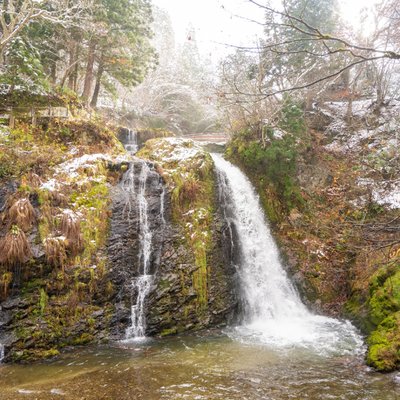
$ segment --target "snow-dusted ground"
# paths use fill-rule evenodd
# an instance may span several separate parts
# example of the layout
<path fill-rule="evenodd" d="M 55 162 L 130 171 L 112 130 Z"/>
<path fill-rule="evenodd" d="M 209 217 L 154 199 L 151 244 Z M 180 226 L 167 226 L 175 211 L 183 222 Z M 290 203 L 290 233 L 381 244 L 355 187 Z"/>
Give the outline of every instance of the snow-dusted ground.
<path fill-rule="evenodd" d="M 358 186 L 364 187 L 370 190 L 371 196 L 371 200 L 378 204 L 386 207 L 392 209 L 396 209 L 400 208 L 400 178 L 396 180 L 377 181 L 373 179 L 369 178 L 359 178 L 357 182 Z M 364 204 L 370 200 L 365 196 L 361 198 L 359 203 Z"/>
<path fill-rule="evenodd" d="M 97 154 L 86 154 L 80 157 L 74 158 L 63 163 L 55 167 L 53 177 L 41 185 L 41 189 L 52 191 L 59 189 L 60 185 L 74 181 L 78 181 L 77 184 L 82 184 L 90 180 L 94 181 L 99 178 L 93 177 L 86 177 L 82 180 L 78 171 L 80 169 L 96 169 L 100 161 L 112 162 L 116 164 L 129 161 L 129 155 L 121 155 L 116 157 L 106 154 L 99 153 Z M 61 175 L 66 175 L 68 182 L 60 178 Z"/>
<path fill-rule="evenodd" d="M 162 139 L 165 144 L 163 146 L 161 141 L 157 149 L 153 153 L 153 157 L 157 159 L 163 160 L 163 162 L 178 162 L 178 163 L 187 161 L 196 157 L 200 154 L 205 153 L 201 145 L 190 139 L 170 137 Z"/>
<path fill-rule="evenodd" d="M 326 129 L 326 148 L 331 152 L 349 156 L 362 164 L 361 176 L 357 183 L 361 188 L 368 188 L 371 194 L 371 199 L 378 204 L 391 208 L 400 208 L 400 101 L 392 100 L 385 106 L 380 109 L 379 115 L 374 113 L 374 99 L 369 99 L 353 101 L 352 112 L 353 120 L 350 126 L 346 121 L 348 101 L 327 102 L 318 107 L 318 111 L 330 118 L 331 122 Z M 389 169 L 390 180 L 382 178 Z"/>

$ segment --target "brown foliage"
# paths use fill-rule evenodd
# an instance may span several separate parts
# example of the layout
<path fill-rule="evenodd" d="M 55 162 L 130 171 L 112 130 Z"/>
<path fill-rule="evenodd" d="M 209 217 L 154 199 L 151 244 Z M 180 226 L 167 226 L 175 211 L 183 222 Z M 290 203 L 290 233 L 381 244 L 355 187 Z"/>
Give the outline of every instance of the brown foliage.
<path fill-rule="evenodd" d="M 39 188 L 43 182 L 39 175 L 38 175 L 32 171 L 29 171 L 25 177 L 21 180 L 21 184 L 23 185 L 25 184 L 30 186 L 33 188 Z"/>
<path fill-rule="evenodd" d="M 195 178 L 191 177 L 184 181 L 181 191 L 181 195 L 183 199 L 191 201 L 195 201 L 198 196 L 200 193 L 202 188 L 200 182 Z"/>
<path fill-rule="evenodd" d="M 46 133 L 49 139 L 59 143 L 64 143 L 71 142 L 74 144 L 93 146 L 92 145 L 104 146 L 102 145 L 108 146 L 112 144 L 114 139 L 112 132 L 105 127 L 105 124 L 97 123 L 90 121 L 82 121 L 74 120 L 65 121 L 55 120 L 50 124 Z"/>
<path fill-rule="evenodd" d="M 79 296 L 77 292 L 75 291 L 71 291 L 68 296 L 67 301 L 67 305 L 68 309 L 71 313 L 75 312 L 76 309 L 79 304 Z"/>
<path fill-rule="evenodd" d="M 26 232 L 31 228 L 36 218 L 34 209 L 30 202 L 28 198 L 23 198 L 16 201 L 10 208 L 8 212 L 10 225 L 16 225 Z"/>
<path fill-rule="evenodd" d="M 71 255 L 76 255 L 82 250 L 83 246 L 83 241 L 80 224 L 81 220 L 77 214 L 70 210 L 65 210 L 62 214 L 60 226 L 61 233 L 67 240 L 66 244 L 68 249 L 71 253 Z"/>
<path fill-rule="evenodd" d="M 66 251 L 66 244 L 64 238 L 60 237 L 49 237 L 45 239 L 44 244 L 45 251 L 47 262 L 55 267 L 60 267 L 64 270 L 67 258 Z"/>
<path fill-rule="evenodd" d="M 0 298 L 6 299 L 8 295 L 8 290 L 13 278 L 13 274 L 10 272 L 4 272 L 0 277 L 0 287 L 2 287 L 2 291 L 0 294 Z"/>
<path fill-rule="evenodd" d="M 25 233 L 17 226 L 13 225 L 11 229 L 4 238 L 0 241 L 0 263 L 9 266 L 13 266 L 25 263 L 32 255 L 30 246 L 26 237 Z"/>

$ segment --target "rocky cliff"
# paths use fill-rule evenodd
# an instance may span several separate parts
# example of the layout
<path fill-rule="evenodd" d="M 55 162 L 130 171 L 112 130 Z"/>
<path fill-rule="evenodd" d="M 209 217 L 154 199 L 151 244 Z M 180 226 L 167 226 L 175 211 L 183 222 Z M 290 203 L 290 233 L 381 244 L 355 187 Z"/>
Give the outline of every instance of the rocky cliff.
<path fill-rule="evenodd" d="M 0 204 L 1 219 L 0 236 L 0 344 L 5 347 L 5 361 L 28 361 L 56 355 L 63 347 L 123 338 L 131 320 L 131 308 L 138 296 L 132 288 L 132 280 L 141 273 L 141 234 L 138 192 L 140 185 L 144 185 L 149 225 L 152 236 L 150 264 L 154 279 L 146 303 L 147 335 L 164 335 L 223 324 L 234 317 L 237 304 L 235 293 L 235 271 L 230 260 L 226 226 L 217 202 L 216 182 L 211 158 L 192 142 L 174 139 L 156 139 L 147 144 L 139 156 L 131 160 L 112 131 L 92 122 L 69 121 L 44 127 L 25 126 L 1 133 Z M 182 158 L 174 159 L 174 154 L 180 154 Z"/>

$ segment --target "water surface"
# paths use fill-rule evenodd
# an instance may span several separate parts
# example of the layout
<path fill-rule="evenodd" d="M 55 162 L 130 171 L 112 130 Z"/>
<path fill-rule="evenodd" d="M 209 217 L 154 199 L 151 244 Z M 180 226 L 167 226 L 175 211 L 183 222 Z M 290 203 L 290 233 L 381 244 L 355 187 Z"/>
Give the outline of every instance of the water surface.
<path fill-rule="evenodd" d="M 230 330 L 228 334 L 218 333 L 202 336 L 184 336 L 144 342 L 121 343 L 114 346 L 84 348 L 65 354 L 56 361 L 25 366 L 21 365 L 0 366 L 0 399 L 93 399 L 144 399 L 148 400 L 169 399 L 211 400 L 218 399 L 269 399 L 273 400 L 294 399 L 394 400 L 400 398 L 400 386 L 395 383 L 395 376 L 379 374 L 363 365 L 363 355 L 336 353 L 329 354 L 319 353 L 306 347 L 280 348 L 238 340 L 236 330 Z"/>

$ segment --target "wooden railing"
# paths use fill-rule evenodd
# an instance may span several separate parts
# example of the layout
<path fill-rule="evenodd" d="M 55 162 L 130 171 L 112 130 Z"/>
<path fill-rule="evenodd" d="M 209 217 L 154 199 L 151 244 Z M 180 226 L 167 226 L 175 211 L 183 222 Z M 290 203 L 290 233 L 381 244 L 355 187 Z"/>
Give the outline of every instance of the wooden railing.
<path fill-rule="evenodd" d="M 0 120 L 8 120 L 8 124 L 10 128 L 14 128 L 17 120 L 19 119 L 24 120 L 30 120 L 31 124 L 35 126 L 37 123 L 38 119 L 51 119 L 56 118 L 61 119 L 65 119 L 69 118 L 69 111 L 67 107 L 56 107 L 52 106 L 40 107 L 15 107 L 3 108 L 2 109 L 0 105 Z"/>

